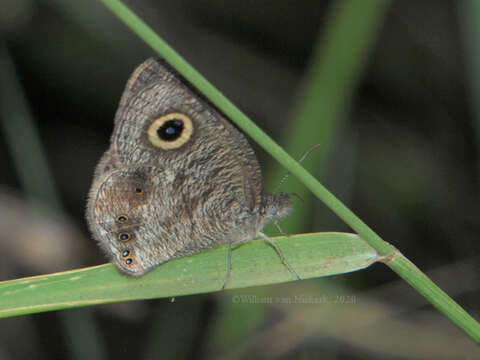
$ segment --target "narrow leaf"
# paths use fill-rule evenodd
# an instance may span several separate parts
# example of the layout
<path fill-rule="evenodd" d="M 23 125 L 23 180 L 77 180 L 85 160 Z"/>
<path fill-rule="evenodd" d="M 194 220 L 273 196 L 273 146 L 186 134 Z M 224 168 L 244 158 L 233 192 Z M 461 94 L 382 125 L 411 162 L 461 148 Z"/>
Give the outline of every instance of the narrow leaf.
<path fill-rule="evenodd" d="M 142 299 L 168 297 L 209 292 L 221 289 L 226 275 L 226 246 L 218 248 L 195 255 L 167 262 L 141 278 L 133 278 L 122 275 L 110 264 L 64 272 L 0 282 L 0 317 L 5 317 L 38 312 L 91 305 Z M 345 233 L 313 233 L 275 238 L 289 263 L 303 279 L 339 274 L 363 269 L 378 260 L 378 253 L 357 235 Z M 261 239 L 240 246 L 233 251 L 231 280 L 228 285 L 228 289 L 285 282 L 295 279 L 284 266 L 273 248 Z"/>

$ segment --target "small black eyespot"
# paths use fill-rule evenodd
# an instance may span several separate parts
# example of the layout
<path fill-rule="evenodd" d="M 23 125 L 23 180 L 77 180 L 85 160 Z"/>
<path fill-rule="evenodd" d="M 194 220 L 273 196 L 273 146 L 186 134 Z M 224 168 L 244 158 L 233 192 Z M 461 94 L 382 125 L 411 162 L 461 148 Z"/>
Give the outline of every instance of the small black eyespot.
<path fill-rule="evenodd" d="M 119 217 L 118 215 L 117 221 L 122 223 L 128 220 L 128 217 L 125 215 L 120 215 Z"/>
<path fill-rule="evenodd" d="M 133 260 L 130 258 L 129 258 L 125 260 L 125 263 L 128 265 L 132 264 Z"/>
<path fill-rule="evenodd" d="M 125 257 L 129 256 L 130 252 L 129 250 L 125 250 L 124 252 L 123 250 L 122 256 Z"/>
<path fill-rule="evenodd" d="M 137 188 L 139 187 L 135 188 L 135 192 L 138 194 L 142 194 L 143 193 L 143 189 L 141 188 Z"/>
<path fill-rule="evenodd" d="M 121 233 L 118 235 L 118 239 L 121 241 L 128 241 L 130 238 L 131 237 L 129 233 Z"/>
<path fill-rule="evenodd" d="M 173 141 L 180 137 L 182 133 L 184 128 L 184 124 L 182 120 L 174 119 L 166 121 L 162 126 L 161 126 L 157 129 L 157 133 L 160 139 L 164 140 L 165 141 Z"/>

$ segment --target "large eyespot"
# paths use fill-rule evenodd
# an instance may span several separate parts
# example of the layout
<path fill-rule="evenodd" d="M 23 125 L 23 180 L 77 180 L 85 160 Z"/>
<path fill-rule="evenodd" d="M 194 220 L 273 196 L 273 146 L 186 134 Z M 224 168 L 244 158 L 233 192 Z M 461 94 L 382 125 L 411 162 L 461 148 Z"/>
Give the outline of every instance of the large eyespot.
<path fill-rule="evenodd" d="M 178 148 L 187 142 L 191 137 L 193 133 L 193 122 L 189 117 L 181 113 L 169 113 L 171 114 L 164 115 L 154 120 L 148 130 L 148 137 L 150 142 L 155 146 L 165 150 L 170 150 Z"/>

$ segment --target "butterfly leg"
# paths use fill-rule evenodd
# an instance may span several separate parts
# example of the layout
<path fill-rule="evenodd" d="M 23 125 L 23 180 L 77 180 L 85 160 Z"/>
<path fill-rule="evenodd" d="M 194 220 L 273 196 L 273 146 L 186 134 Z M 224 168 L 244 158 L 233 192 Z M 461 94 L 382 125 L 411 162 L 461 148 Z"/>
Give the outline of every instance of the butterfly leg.
<path fill-rule="evenodd" d="M 232 256 L 232 244 L 233 243 L 229 242 L 227 258 L 227 271 L 224 283 L 221 289 L 223 291 L 226 287 L 230 279 L 231 272 L 232 266 L 231 260 Z"/>
<path fill-rule="evenodd" d="M 268 236 L 261 232 L 257 234 L 261 237 L 271 245 L 273 246 L 280 258 L 282 262 L 287 268 L 291 274 L 295 276 L 297 280 L 302 280 L 287 261 L 280 248 L 276 242 L 268 237 Z"/>
<path fill-rule="evenodd" d="M 280 226 L 279 222 L 276 220 L 274 220 L 273 223 L 276 227 L 280 234 L 283 236 L 289 237 L 293 235 L 285 232 L 284 232 Z"/>

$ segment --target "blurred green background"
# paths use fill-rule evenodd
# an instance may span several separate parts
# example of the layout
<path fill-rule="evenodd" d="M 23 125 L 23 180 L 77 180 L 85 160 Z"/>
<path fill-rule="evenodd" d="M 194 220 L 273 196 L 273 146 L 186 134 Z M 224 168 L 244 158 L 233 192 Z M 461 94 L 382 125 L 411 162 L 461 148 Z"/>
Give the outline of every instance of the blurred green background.
<path fill-rule="evenodd" d="M 480 1 L 287 1 L 175 1 L 131 0 L 127 4 L 254 121 L 297 159 L 315 144 L 321 145 L 303 164 L 378 233 L 402 252 L 478 319 L 479 315 L 478 256 L 480 252 L 478 202 L 479 195 L 480 95 Z M 88 233 L 83 215 L 94 167 L 108 144 L 115 110 L 127 78 L 136 65 L 154 54 L 97 1 L 33 0 L 2 0 L 0 7 L 0 101 L 1 129 L 0 248 L 5 258 L 0 264 L 0 281 L 106 262 Z M 451 359 L 460 354 L 480 359 L 480 354 L 468 339 L 385 266 L 376 265 L 366 271 L 331 278 L 172 299 L 125 303 L 0 320 L 0 359 L 155 359 L 159 358 L 340 359 Z M 300 194 L 305 201 L 295 200 L 295 213 L 281 225 L 285 232 L 350 231 L 291 177 L 279 189 Z M 285 172 L 253 143 L 264 171 L 267 192 L 274 192 Z"/>

